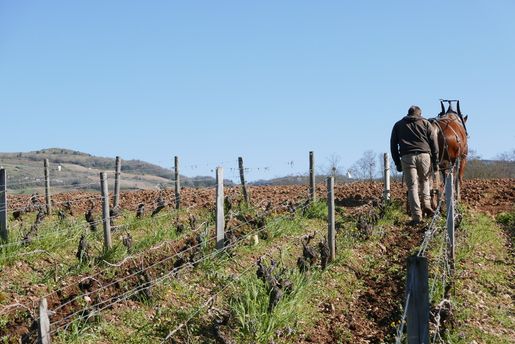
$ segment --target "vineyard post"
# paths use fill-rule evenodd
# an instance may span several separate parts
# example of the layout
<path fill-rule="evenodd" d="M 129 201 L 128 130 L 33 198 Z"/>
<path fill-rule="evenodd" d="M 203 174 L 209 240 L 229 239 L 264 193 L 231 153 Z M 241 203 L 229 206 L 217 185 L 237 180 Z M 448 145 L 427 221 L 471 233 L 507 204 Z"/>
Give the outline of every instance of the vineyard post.
<path fill-rule="evenodd" d="M 309 155 L 309 198 L 311 202 L 315 202 L 316 201 L 315 180 L 315 161 L 314 152 L 310 150 Z"/>
<path fill-rule="evenodd" d="M 335 213 L 334 200 L 335 202 L 334 195 L 334 177 L 332 176 L 327 178 L 327 193 L 328 215 L 328 244 L 330 253 L 329 257 L 329 261 L 333 261 L 336 255 L 335 240 Z"/>
<path fill-rule="evenodd" d="M 241 157 L 238 158 L 238 162 L 239 168 L 240 178 L 242 189 L 244 199 L 247 204 L 249 203 L 249 199 L 246 187 L 245 179 L 244 175 L 244 171 L 243 158 Z"/>
<path fill-rule="evenodd" d="M 111 235 L 110 220 L 110 215 L 109 198 L 107 181 L 105 172 L 101 172 L 100 174 L 102 205 L 103 226 L 104 232 L 104 249 L 106 250 L 111 249 L 112 245 Z"/>
<path fill-rule="evenodd" d="M 446 202 L 447 206 L 447 243 L 449 258 L 452 266 L 454 266 L 455 250 L 454 244 L 455 242 L 455 226 L 454 219 L 455 215 L 454 200 L 453 175 L 452 171 L 447 174 L 446 178 L 445 189 Z"/>
<path fill-rule="evenodd" d="M 39 309 L 38 344 L 51 344 L 50 329 L 50 323 L 49 319 L 47 301 L 45 297 L 40 300 Z"/>
<path fill-rule="evenodd" d="M 408 262 L 407 289 L 409 293 L 409 298 L 407 314 L 407 328 L 408 344 L 414 344 L 429 343 L 429 298 L 428 265 L 427 258 L 414 255 L 407 258 Z"/>
<path fill-rule="evenodd" d="M 116 209 L 119 205 L 120 191 L 120 184 L 121 164 L 121 160 L 119 156 L 116 156 L 115 171 L 114 197 L 113 206 Z"/>
<path fill-rule="evenodd" d="M 388 153 L 384 153 L 384 201 L 389 201 L 391 197 L 390 190 L 390 163 L 388 155 Z"/>
<path fill-rule="evenodd" d="M 51 207 L 50 186 L 49 165 L 49 161 L 48 159 L 44 159 L 44 168 L 45 188 L 45 193 L 46 209 L 47 215 L 51 215 Z"/>
<path fill-rule="evenodd" d="M 179 157 L 175 155 L 174 160 L 174 168 L 175 188 L 175 203 L 176 209 L 180 209 L 180 195 L 181 189 L 180 182 L 179 163 Z"/>
<path fill-rule="evenodd" d="M 7 187 L 6 189 L 7 179 L 6 170 L 2 168 L 0 171 L 0 235 L 2 240 L 6 242 L 8 241 L 8 226 L 7 219 L 8 221 L 7 210 Z"/>
<path fill-rule="evenodd" d="M 216 167 L 216 181 L 217 185 L 216 190 L 216 249 L 223 249 L 225 236 L 224 229 L 225 225 L 224 212 L 224 198 L 223 175 L 223 167 Z"/>

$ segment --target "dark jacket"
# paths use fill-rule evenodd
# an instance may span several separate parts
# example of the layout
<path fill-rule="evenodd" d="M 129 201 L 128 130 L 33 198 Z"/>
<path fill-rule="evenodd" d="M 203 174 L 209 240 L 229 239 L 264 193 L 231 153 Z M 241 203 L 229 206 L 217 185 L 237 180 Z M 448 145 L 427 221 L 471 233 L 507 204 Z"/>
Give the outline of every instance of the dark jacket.
<path fill-rule="evenodd" d="M 430 122 L 421 116 L 406 116 L 395 124 L 392 130 L 390 144 L 392 158 L 396 165 L 396 166 L 400 166 L 400 157 L 406 154 L 415 153 L 430 153 L 433 163 L 436 163 L 438 159 L 438 145 L 436 136 L 433 131 Z"/>

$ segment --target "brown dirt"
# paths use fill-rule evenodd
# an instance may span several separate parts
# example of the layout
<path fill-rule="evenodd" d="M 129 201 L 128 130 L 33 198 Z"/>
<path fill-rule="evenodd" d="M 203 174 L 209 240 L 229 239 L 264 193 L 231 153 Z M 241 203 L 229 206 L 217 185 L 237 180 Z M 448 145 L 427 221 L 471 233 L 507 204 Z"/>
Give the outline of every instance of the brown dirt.
<path fill-rule="evenodd" d="M 493 213 L 512 209 L 515 202 L 515 179 L 479 179 L 477 180 L 465 180 L 462 189 L 462 201 L 475 209 Z M 300 202 L 306 199 L 308 194 L 307 186 L 301 185 L 290 185 L 286 186 L 259 186 L 249 187 L 249 191 L 253 204 L 263 206 L 270 201 L 274 207 L 281 205 L 286 205 L 287 201 Z M 378 182 L 355 182 L 335 185 L 336 202 L 341 206 L 350 207 L 362 205 L 380 197 L 382 193 L 383 184 Z M 175 203 L 173 189 L 166 190 L 146 190 L 122 192 L 120 203 L 122 208 L 126 210 L 135 211 L 139 203 L 144 203 L 147 212 L 151 211 L 155 206 L 157 198 L 161 195 L 171 207 Z M 70 193 L 60 193 L 53 196 L 53 200 L 56 208 L 62 208 L 65 201 L 71 201 L 73 211 L 78 214 L 83 214 L 89 207 L 90 198 L 95 197 L 96 211 L 100 211 L 100 200 L 99 193 L 87 192 L 72 192 Z M 183 206 L 187 207 L 214 208 L 215 188 L 184 188 L 181 193 Z M 8 195 L 9 209 L 17 209 L 29 205 L 30 195 Z M 399 199 L 404 199 L 405 189 L 399 182 L 393 182 L 392 187 L 392 197 Z M 240 200 L 240 189 L 236 187 L 226 188 L 226 195 Z M 320 184 L 316 186 L 318 194 L 324 199 L 326 190 L 325 185 Z M 45 201 L 40 195 L 40 202 Z"/>

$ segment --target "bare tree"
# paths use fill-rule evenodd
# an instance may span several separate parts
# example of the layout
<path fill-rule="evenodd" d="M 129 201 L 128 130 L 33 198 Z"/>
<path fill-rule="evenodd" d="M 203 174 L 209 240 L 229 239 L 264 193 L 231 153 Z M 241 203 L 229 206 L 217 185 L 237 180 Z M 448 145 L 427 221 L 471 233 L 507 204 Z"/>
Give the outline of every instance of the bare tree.
<path fill-rule="evenodd" d="M 330 175 L 334 177 L 342 175 L 343 165 L 342 167 L 341 161 L 341 157 L 338 155 L 333 153 L 330 157 L 327 158 L 327 160 L 329 165 L 326 170 L 325 173 L 326 175 Z"/>
<path fill-rule="evenodd" d="M 515 150 L 503 153 L 498 155 L 495 160 L 486 160 L 481 158 L 476 151 L 471 149 L 469 152 L 467 159 L 467 164 L 465 168 L 465 178 L 469 179 L 480 178 L 515 178 Z"/>
<path fill-rule="evenodd" d="M 361 179 L 367 179 L 371 181 L 375 178 L 377 171 L 377 155 L 371 150 L 369 150 L 364 152 L 362 157 L 357 161 L 354 164 L 350 170 L 354 177 Z"/>

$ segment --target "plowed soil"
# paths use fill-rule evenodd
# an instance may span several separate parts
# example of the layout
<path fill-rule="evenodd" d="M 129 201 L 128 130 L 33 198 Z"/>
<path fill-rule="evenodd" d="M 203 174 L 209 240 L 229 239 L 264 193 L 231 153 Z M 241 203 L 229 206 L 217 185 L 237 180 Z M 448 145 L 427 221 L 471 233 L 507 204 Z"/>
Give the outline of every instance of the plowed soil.
<path fill-rule="evenodd" d="M 515 202 L 515 184 L 513 179 L 482 179 L 480 180 L 465 180 L 462 189 L 462 201 L 475 209 L 494 213 L 512 209 Z M 304 185 L 289 185 L 287 186 L 263 186 L 249 187 L 252 203 L 263 207 L 270 201 L 275 208 L 281 205 L 286 206 L 288 202 L 300 203 L 308 197 L 308 188 Z M 383 184 L 378 182 L 353 182 L 355 183 L 336 184 L 335 189 L 336 200 L 340 206 L 350 207 L 358 206 L 380 198 L 383 190 Z M 145 204 L 146 211 L 151 211 L 155 205 L 159 196 L 163 197 L 169 206 L 175 206 L 175 198 L 173 189 L 165 190 L 146 190 L 122 192 L 120 203 L 122 208 L 128 210 L 135 210 L 140 203 Z M 90 202 L 94 200 L 96 211 L 100 211 L 100 193 L 86 192 L 73 192 L 69 193 L 61 193 L 51 196 L 55 208 L 63 208 L 64 202 L 70 201 L 75 213 L 84 213 L 90 206 Z M 184 207 L 214 208 L 215 200 L 215 188 L 184 188 L 181 192 L 181 202 Z M 30 195 L 8 195 L 8 205 L 10 210 L 26 207 L 30 202 Z M 406 188 L 398 182 L 393 182 L 391 191 L 393 198 L 404 199 Z M 225 194 L 235 199 L 240 198 L 240 189 L 236 187 L 226 188 Z M 317 193 L 324 198 L 326 191 L 325 185 L 317 184 Z M 40 202 L 44 202 L 44 197 L 39 195 Z"/>

